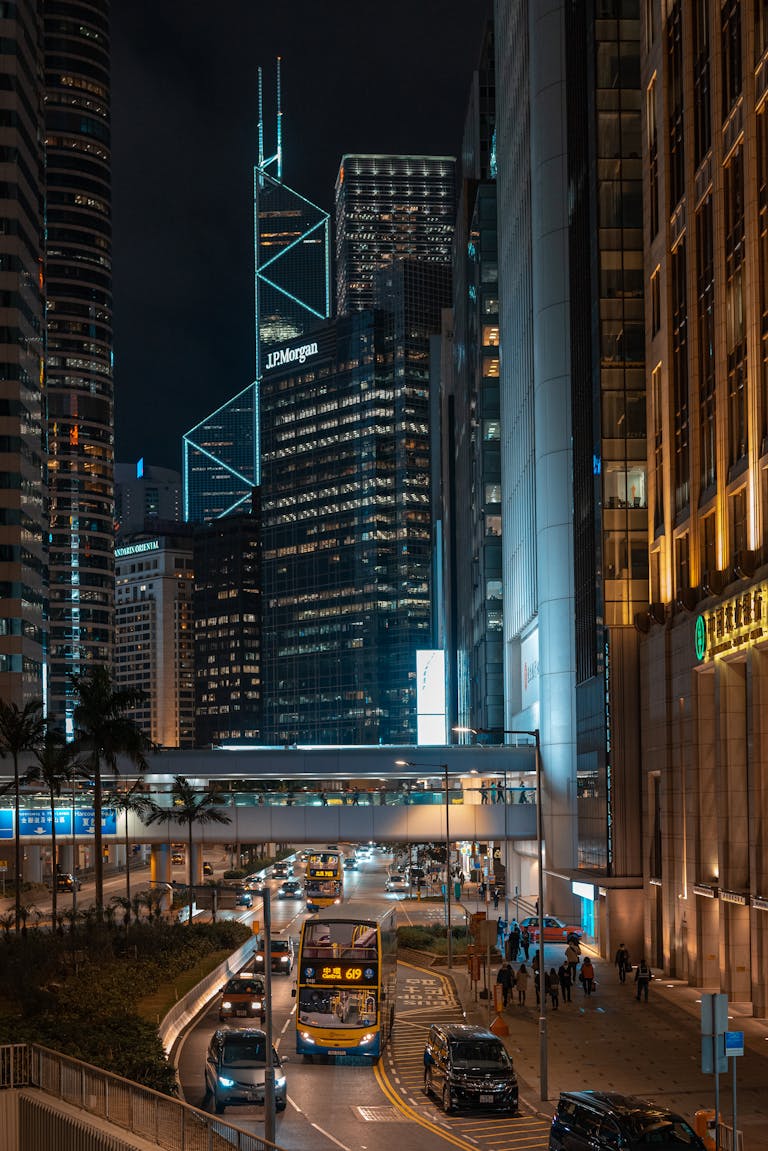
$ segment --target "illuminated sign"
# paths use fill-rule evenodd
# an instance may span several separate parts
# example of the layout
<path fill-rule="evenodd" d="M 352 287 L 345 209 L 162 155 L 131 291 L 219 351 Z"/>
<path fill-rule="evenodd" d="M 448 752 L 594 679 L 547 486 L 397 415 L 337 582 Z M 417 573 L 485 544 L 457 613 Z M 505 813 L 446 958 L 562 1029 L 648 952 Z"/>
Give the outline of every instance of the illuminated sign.
<path fill-rule="evenodd" d="M 696 621 L 695 638 L 695 648 L 697 659 L 701 662 L 711 661 L 717 656 L 734 653 L 766 638 L 765 604 L 768 600 L 768 582 L 762 582 L 739 594 L 730 598 L 711 610 L 703 612 Z"/>
<path fill-rule="evenodd" d="M 521 701 L 521 709 L 523 710 L 533 707 L 539 700 L 539 642 L 538 629 L 536 629 L 521 642 L 520 651 Z"/>
<path fill-rule="evenodd" d="M 445 661 L 443 649 L 426 649 L 416 651 L 417 691 L 417 744 L 431 746 L 446 743 Z"/>
<path fill-rule="evenodd" d="M 115 558 L 137 555 L 152 551 L 157 551 L 160 547 L 160 541 L 156 539 L 115 549 Z"/>
<path fill-rule="evenodd" d="M 293 348 L 284 348 L 268 353 L 265 365 L 266 370 L 287 364 L 296 363 L 303 364 L 308 357 L 318 354 L 318 342 L 312 342 Z"/>
<path fill-rule="evenodd" d="M 309 874 L 314 878 L 335 878 L 337 873 L 333 870 L 318 868 L 309 868 Z"/>
<path fill-rule="evenodd" d="M 301 981 L 309 984 L 322 985 L 375 985 L 377 981 L 377 967 L 372 965 L 361 966 L 335 962 L 331 963 L 323 963 L 315 967 L 313 963 L 303 964 L 301 975 Z"/>
<path fill-rule="evenodd" d="M 19 814 L 19 827 L 21 837 L 51 837 L 51 809 L 29 809 L 21 808 Z M 75 812 L 75 835 L 93 835 L 95 824 L 94 812 L 92 808 L 76 807 Z M 58 808 L 55 815 L 57 835 L 72 835 L 72 808 Z M 13 839 L 13 809 L 1 809 L 0 814 L 0 839 Z M 102 814 L 102 834 L 116 835 L 116 812 L 112 809 L 103 809 Z"/>

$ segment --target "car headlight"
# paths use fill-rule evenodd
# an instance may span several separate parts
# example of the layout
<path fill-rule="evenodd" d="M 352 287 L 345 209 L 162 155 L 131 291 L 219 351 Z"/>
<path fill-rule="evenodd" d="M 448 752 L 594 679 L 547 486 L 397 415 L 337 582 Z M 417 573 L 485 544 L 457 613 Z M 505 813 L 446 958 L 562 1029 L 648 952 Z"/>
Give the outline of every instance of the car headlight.
<path fill-rule="evenodd" d="M 289 961 L 289 957 L 287 956 L 282 956 L 280 961 L 282 962 L 280 963 L 288 963 Z"/>
<path fill-rule="evenodd" d="M 286 1076 L 280 1076 L 275 1079 L 275 1088 L 282 1088 L 286 1086 Z"/>
<path fill-rule="evenodd" d="M 223 1001 L 221 1007 L 222 1005 L 222 1009 L 227 1010 L 231 1010 L 233 1004 L 229 1001 Z"/>
<path fill-rule="evenodd" d="M 256 962 L 259 963 L 263 963 L 264 959 L 263 955 L 257 955 L 256 958 Z"/>
<path fill-rule="evenodd" d="M 234 1086 L 235 1082 L 234 1080 L 220 1075 L 218 1081 L 220 1086 L 227 1088 Z"/>
<path fill-rule="evenodd" d="M 255 1001 L 251 1003 L 251 1010 L 256 1011 L 260 1010 L 262 1005 L 260 1001 Z"/>

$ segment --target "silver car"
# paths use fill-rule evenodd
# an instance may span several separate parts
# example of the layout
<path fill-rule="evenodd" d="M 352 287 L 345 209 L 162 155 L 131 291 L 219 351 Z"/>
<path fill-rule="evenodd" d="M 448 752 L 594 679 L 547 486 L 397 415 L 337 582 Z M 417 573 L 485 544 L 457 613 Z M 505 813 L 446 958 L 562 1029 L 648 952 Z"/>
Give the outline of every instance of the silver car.
<path fill-rule="evenodd" d="M 223 1114 L 226 1106 L 237 1105 L 264 1104 L 266 1061 L 266 1033 L 258 1029 L 219 1029 L 213 1034 L 208 1049 L 205 1070 L 206 1098 L 213 1098 L 216 1114 Z M 275 1104 L 278 1111 L 284 1110 L 287 1102 L 287 1086 L 281 1060 L 273 1047 L 272 1054 L 275 1078 Z"/>

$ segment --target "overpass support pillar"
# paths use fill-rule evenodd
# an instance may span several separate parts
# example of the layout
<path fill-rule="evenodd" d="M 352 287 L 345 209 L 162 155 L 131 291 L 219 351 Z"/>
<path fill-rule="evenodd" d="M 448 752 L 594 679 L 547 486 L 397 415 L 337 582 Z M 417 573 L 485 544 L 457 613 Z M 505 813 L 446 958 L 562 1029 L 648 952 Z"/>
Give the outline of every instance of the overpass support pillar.
<path fill-rule="evenodd" d="M 35 846 L 28 846 L 23 849 L 24 853 L 23 878 L 30 882 L 39 883 L 43 881 L 43 863 L 42 848 Z"/>
<path fill-rule="evenodd" d="M 190 870 L 191 882 L 196 885 L 201 884 L 203 879 L 202 872 L 202 859 L 203 849 L 201 844 L 197 843 L 193 843 L 191 848 L 190 865 Z"/>
<path fill-rule="evenodd" d="M 151 848 L 150 867 L 150 879 L 153 886 L 160 884 L 170 884 L 171 877 L 170 845 L 166 844 L 153 844 Z M 160 907 L 163 912 L 169 911 L 171 907 L 171 899 L 170 890 L 164 894 Z"/>

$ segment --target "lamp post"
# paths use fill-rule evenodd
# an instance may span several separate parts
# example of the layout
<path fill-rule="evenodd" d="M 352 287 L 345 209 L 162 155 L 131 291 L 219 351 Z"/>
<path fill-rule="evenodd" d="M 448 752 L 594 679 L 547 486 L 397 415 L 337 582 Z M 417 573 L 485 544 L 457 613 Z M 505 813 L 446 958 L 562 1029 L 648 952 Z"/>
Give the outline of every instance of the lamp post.
<path fill-rule="evenodd" d="M 538 888 L 539 952 L 539 1009 L 540 1098 L 543 1102 L 548 1100 L 548 1055 L 544 952 L 544 894 L 542 794 L 540 729 L 476 729 L 465 727 L 454 727 L 453 731 L 480 734 L 524 735 L 534 740 L 535 768 L 537 799 L 537 842 Z M 506 799 L 506 771 L 505 773 L 505 801 Z M 506 810 L 505 812 L 505 833 L 506 831 Z"/>
<path fill-rule="evenodd" d="M 396 766 L 440 768 L 444 774 L 445 812 L 445 833 L 446 881 L 445 885 L 446 897 L 447 966 L 450 971 L 452 968 L 452 935 L 451 912 L 451 885 L 450 862 L 450 837 L 448 763 L 436 764 L 427 763 L 417 764 L 403 760 L 395 760 Z"/>

